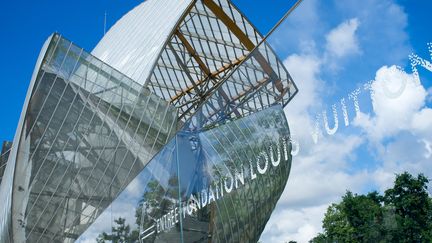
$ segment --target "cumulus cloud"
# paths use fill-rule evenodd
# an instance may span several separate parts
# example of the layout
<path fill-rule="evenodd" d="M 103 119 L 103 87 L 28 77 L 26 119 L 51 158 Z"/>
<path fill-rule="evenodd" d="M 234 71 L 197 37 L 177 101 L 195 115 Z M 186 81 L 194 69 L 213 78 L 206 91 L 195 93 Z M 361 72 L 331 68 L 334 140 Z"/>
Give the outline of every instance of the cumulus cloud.
<path fill-rule="evenodd" d="M 295 240 L 299 242 L 307 242 L 314 236 L 321 231 L 321 227 L 320 227 L 322 215 L 326 212 L 328 205 L 323 205 L 307 207 L 300 209 L 290 209 L 282 210 L 274 214 L 266 226 L 266 230 L 261 239 L 264 242 L 287 242 L 290 240 Z"/>
<path fill-rule="evenodd" d="M 308 144 L 301 146 L 302 152 L 299 156 L 294 157 L 290 177 L 287 185 L 280 199 L 273 215 L 269 221 L 261 238 L 265 242 L 286 242 L 293 240 L 300 242 L 307 242 L 321 231 L 322 219 L 327 207 L 333 202 L 338 201 L 348 188 L 355 191 L 359 191 L 364 184 L 369 180 L 367 173 L 363 171 L 358 171 L 354 173 L 349 173 L 347 169 L 355 158 L 351 154 L 363 143 L 362 138 L 351 136 L 338 136 L 330 138 L 325 138 L 316 145 Z"/>
<path fill-rule="evenodd" d="M 356 158 L 351 157 L 352 152 L 362 144 L 362 139 L 354 136 L 338 136 L 333 138 L 327 138 L 314 146 L 303 146 L 303 153 L 294 159 L 294 164 L 292 170 L 292 175 L 280 203 L 285 206 L 296 207 L 309 206 L 319 204 L 328 203 L 332 200 L 338 199 L 336 198 L 345 192 L 346 188 L 333 186 L 342 184 L 347 185 L 357 188 L 361 183 L 361 178 L 356 178 L 356 174 L 349 174 L 345 169 L 349 167 L 349 162 Z"/>
<path fill-rule="evenodd" d="M 356 31 L 359 26 L 359 20 L 356 18 L 354 18 L 349 20 L 342 23 L 338 26 L 329 32 L 326 36 L 326 50 L 329 54 L 340 58 L 351 54 L 358 53 L 360 50 L 356 35 Z"/>
<path fill-rule="evenodd" d="M 323 83 L 318 77 L 321 70 L 322 63 L 318 57 L 313 55 L 305 55 L 293 54 L 285 59 L 284 65 L 291 70 L 291 74 L 294 78 L 298 80 L 302 80 L 301 84 L 303 88 L 302 91 L 307 95 L 313 95 L 310 97 L 308 96 L 302 97 L 307 99 L 308 103 L 301 107 L 304 108 L 311 105 L 311 102 L 318 97 L 316 97 L 316 93 L 318 89 L 318 85 Z"/>
<path fill-rule="evenodd" d="M 428 175 L 432 175 L 432 168 L 430 164 L 432 133 L 432 109 L 425 105 L 430 95 L 423 85 L 417 80 L 413 74 L 409 74 L 395 66 L 384 66 L 377 71 L 371 86 L 372 100 L 373 111 L 369 114 L 360 113 L 355 119 L 354 124 L 363 129 L 371 146 L 375 149 L 382 164 L 380 168 L 373 172 L 373 178 L 380 189 L 383 190 L 391 185 L 394 179 L 395 174 L 405 171 L 416 174 L 421 173 Z"/>
<path fill-rule="evenodd" d="M 307 242 L 321 231 L 322 220 L 326 209 L 330 203 L 339 201 L 346 190 L 362 193 L 367 188 L 374 187 L 383 191 L 392 185 L 395 174 L 407 170 L 413 173 L 423 172 L 432 174 L 432 168 L 426 169 L 428 156 L 432 156 L 432 134 L 431 120 L 432 110 L 424 105 L 432 93 L 414 81 L 412 75 L 402 71 L 393 66 L 382 66 L 388 63 L 400 64 L 407 62 L 410 49 L 406 32 L 407 16 L 402 8 L 391 0 L 367 0 L 363 2 L 354 1 L 338 2 L 325 6 L 317 1 L 310 1 L 293 14 L 293 20 L 281 28 L 274 41 L 279 51 L 285 46 L 293 49 L 295 53 L 288 56 L 284 62 L 299 88 L 299 93 L 287 107 L 286 112 L 293 138 L 300 144 L 300 152 L 293 160 L 291 174 L 284 192 L 260 239 L 264 242 L 286 242 L 293 240 L 300 242 Z M 332 136 L 322 136 L 316 145 L 311 139 L 315 119 L 314 115 L 325 109 L 326 96 L 336 88 L 327 75 L 336 69 L 349 72 L 345 77 L 352 78 L 352 82 L 370 79 L 372 74 L 376 71 L 375 80 L 370 86 L 374 93 L 370 102 L 372 111 L 368 113 L 363 113 L 350 120 L 351 125 Z M 370 168 L 361 167 L 353 169 L 360 163 L 370 163 L 375 164 Z M 365 149 L 372 153 L 366 157 L 375 161 L 364 161 L 363 154 Z M 283 42 L 298 36 L 297 44 Z M 367 58 L 369 65 L 357 65 L 356 62 L 363 62 L 362 58 Z M 333 16 L 342 15 L 344 19 L 327 18 L 329 13 Z M 396 95 L 402 86 L 404 91 L 402 95 Z M 351 134 L 355 129 L 353 123 L 360 129 Z M 339 115 L 339 125 L 343 121 Z M 343 98 L 348 92 L 339 96 Z M 302 22 L 303 11 L 305 16 Z"/>
<path fill-rule="evenodd" d="M 314 144 L 311 139 L 311 131 L 313 131 L 314 119 L 311 115 L 321 108 L 319 104 L 323 103 L 322 96 L 325 91 L 325 82 L 320 77 L 324 65 L 328 65 L 323 61 L 322 53 L 312 52 L 314 44 L 304 45 L 301 54 L 293 54 L 286 58 L 284 63 L 299 87 L 299 93 L 286 109 L 286 113 L 294 139 L 299 142 L 300 146 L 299 156 L 294 157 L 290 178 L 273 215 L 267 225 L 261 238 L 262 242 L 282 242 L 293 240 L 300 242 L 307 242 L 321 231 L 322 218 L 329 204 L 339 199 L 345 192 L 346 188 L 359 189 L 367 179 L 364 172 L 349 173 L 345 169 L 349 167 L 349 163 L 353 158 L 351 153 L 363 143 L 363 139 L 355 136 L 343 136 L 323 137 L 318 144 Z M 344 185 L 348 187 L 334 186 L 336 185 Z"/>
<path fill-rule="evenodd" d="M 337 1 L 323 4 L 319 1 L 305 1 L 292 15 L 271 40 L 280 54 L 289 53 L 284 63 L 299 88 L 299 92 L 285 110 L 293 137 L 300 145 L 299 154 L 293 158 L 291 174 L 284 192 L 260 239 L 264 242 L 286 242 L 293 240 L 300 242 L 307 242 L 321 231 L 322 220 L 326 209 L 330 203 L 339 201 L 346 190 L 362 193 L 374 188 L 383 191 L 393 184 L 395 173 L 403 172 L 432 174 L 430 163 L 432 156 L 432 109 L 424 105 L 432 100 L 432 88 L 427 89 L 416 81 L 412 75 L 388 64 L 407 65 L 408 55 L 412 52 L 407 31 L 407 15 L 402 7 L 393 0 Z M 316 145 L 311 138 L 316 115 L 336 101 L 324 98 L 329 95 L 343 97 L 349 102 L 348 95 L 356 82 L 366 81 L 374 78 L 370 88 L 374 93 L 366 106 L 361 106 L 363 113 L 355 117 L 350 115 L 350 127 L 341 127 L 343 121 L 339 111 L 339 129 L 334 136 L 322 135 Z M 362 167 L 361 163 L 371 163 L 370 167 Z M 362 95 L 368 97 L 366 91 L 362 89 Z"/>
<path fill-rule="evenodd" d="M 431 158 L 432 154 L 432 142 L 428 140 L 424 139 L 420 140 L 424 143 L 426 151 L 424 154 L 424 157 L 427 159 Z"/>
<path fill-rule="evenodd" d="M 373 112 L 370 114 L 365 114 L 361 113 L 356 119 L 354 124 L 362 128 L 373 142 L 382 142 L 383 139 L 396 136 L 403 132 L 408 132 L 421 139 L 428 141 L 432 138 L 432 109 L 426 106 L 427 101 L 430 95 L 424 86 L 417 80 L 413 74 L 409 74 L 395 66 L 384 66 L 377 71 L 374 81 L 373 80 L 371 87 Z"/>
<path fill-rule="evenodd" d="M 427 107 L 426 107 L 413 114 L 411 123 L 411 127 L 416 134 L 421 134 L 428 138 L 428 139 L 432 139 L 432 109 Z M 429 143 L 429 142 L 425 137 L 426 142 L 424 143 Z"/>
<path fill-rule="evenodd" d="M 379 158 L 382 159 L 382 165 L 375 170 L 371 172 L 371 180 L 373 180 L 378 187 L 379 190 L 383 191 L 391 186 L 395 178 L 395 174 L 399 174 L 408 171 L 409 173 L 416 174 L 422 173 L 429 177 L 432 175 L 432 168 L 430 165 L 431 160 L 430 155 L 430 145 L 427 140 L 422 139 L 417 136 L 405 131 L 400 134 L 389 142 L 383 145 L 383 149 L 379 151 Z M 432 192 L 431 187 L 428 191 Z"/>
<path fill-rule="evenodd" d="M 293 115 L 305 114 L 308 108 L 312 107 L 316 101 L 319 97 L 320 87 L 322 87 L 324 83 L 323 81 L 319 79 L 319 75 L 321 68 L 321 63 L 320 59 L 316 56 L 312 55 L 305 55 L 293 54 L 284 61 L 284 65 L 286 66 L 294 80 L 299 80 L 298 84 L 300 89 L 296 97 L 290 104 L 288 108 L 289 112 L 294 113 Z"/>
<path fill-rule="evenodd" d="M 360 24 L 356 32 L 361 50 L 368 62 L 373 65 L 377 69 L 385 64 L 393 64 L 402 65 L 406 63 L 407 57 L 412 51 L 409 38 L 407 31 L 408 23 L 408 16 L 403 7 L 398 4 L 396 0 L 367 0 L 359 1 L 351 0 L 349 1 L 337 2 L 335 9 L 333 14 L 338 14 L 342 16 L 351 16 L 357 18 Z"/>
<path fill-rule="evenodd" d="M 416 81 L 414 75 L 409 74 L 393 65 L 392 67 L 384 66 L 377 71 L 375 78 L 371 86 L 373 113 L 371 118 L 369 115 L 363 114 L 356 118 L 355 124 L 364 129 L 372 140 L 380 142 L 383 137 L 394 135 L 403 130 L 411 130 L 425 129 L 431 126 L 431 123 L 424 119 L 431 115 L 431 110 L 424 107 L 427 93 L 424 87 Z"/>
<path fill-rule="evenodd" d="M 313 124 L 309 114 L 313 113 L 316 105 L 321 98 L 319 93 L 322 93 L 322 87 L 324 87 L 324 81 L 319 78 L 322 66 L 321 59 L 315 55 L 309 54 L 293 54 L 284 60 L 284 64 L 290 72 L 293 80 L 298 80 L 301 82 L 296 82 L 299 88 L 299 91 L 295 98 L 291 101 L 289 106 L 285 110 L 293 137 L 301 144 L 310 143 L 310 131 L 312 131 Z"/>

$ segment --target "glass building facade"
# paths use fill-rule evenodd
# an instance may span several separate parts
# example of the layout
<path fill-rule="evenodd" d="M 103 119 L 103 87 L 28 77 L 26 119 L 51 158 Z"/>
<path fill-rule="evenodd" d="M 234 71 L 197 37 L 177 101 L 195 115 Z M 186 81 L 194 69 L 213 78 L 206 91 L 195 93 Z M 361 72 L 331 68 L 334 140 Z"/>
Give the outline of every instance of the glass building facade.
<path fill-rule="evenodd" d="M 181 130 L 175 136 L 132 182 L 130 186 L 114 200 L 106 214 L 123 210 L 135 212 L 136 225 L 139 226 L 139 239 L 143 242 L 212 242 L 250 242 L 257 241 L 275 205 L 285 186 L 290 169 L 291 161 L 288 126 L 282 108 L 278 105 L 254 114 L 208 130 L 196 131 Z M 96 231 L 100 222 L 96 221 L 82 236 L 83 240 L 89 234 Z"/>
<path fill-rule="evenodd" d="M 58 34 L 51 35 L 42 48 L 28 91 L 13 143 L 6 144 L 1 159 L 4 172 L 0 186 L 0 197 L 4 204 L 0 212 L 0 242 L 70 242 L 94 239 L 103 233 L 109 238 L 113 220 L 118 217 L 128 218 L 134 233 L 124 241 L 139 242 L 244 242 L 257 241 L 286 184 L 291 166 L 289 130 L 283 109 L 297 92 L 297 88 L 282 63 L 258 32 L 230 1 L 220 0 L 184 1 L 148 0 L 138 6 L 116 23 L 91 53 L 87 52 Z M 153 19 L 168 16 L 163 22 Z"/>

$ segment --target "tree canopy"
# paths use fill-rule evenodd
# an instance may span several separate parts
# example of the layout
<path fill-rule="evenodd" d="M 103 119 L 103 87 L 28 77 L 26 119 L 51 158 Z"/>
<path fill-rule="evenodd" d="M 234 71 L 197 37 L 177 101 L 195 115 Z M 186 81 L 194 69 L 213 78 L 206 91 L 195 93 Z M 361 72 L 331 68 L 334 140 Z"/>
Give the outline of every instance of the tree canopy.
<path fill-rule="evenodd" d="M 116 226 L 112 228 L 112 232 L 111 234 L 104 232 L 97 237 L 97 242 L 100 243 L 107 242 L 120 243 L 133 242 L 137 242 L 139 233 L 136 229 L 131 231 L 130 226 L 125 224 L 125 219 L 120 217 L 120 218 L 114 220 Z"/>
<path fill-rule="evenodd" d="M 323 221 L 323 232 L 318 235 L 309 242 L 314 243 L 339 242 L 432 242 L 432 200 L 427 192 L 428 178 L 421 174 L 416 177 L 406 172 L 396 176 L 393 188 L 388 189 L 382 196 L 377 191 L 364 195 L 354 194 L 348 190 L 340 203 L 334 203 L 328 208 Z"/>

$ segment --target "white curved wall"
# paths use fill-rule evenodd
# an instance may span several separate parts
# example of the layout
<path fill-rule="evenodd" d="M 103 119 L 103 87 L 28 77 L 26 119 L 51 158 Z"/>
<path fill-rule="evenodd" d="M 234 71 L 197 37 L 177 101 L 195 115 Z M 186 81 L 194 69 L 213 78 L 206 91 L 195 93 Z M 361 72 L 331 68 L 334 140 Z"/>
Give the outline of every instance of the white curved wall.
<path fill-rule="evenodd" d="M 92 54 L 140 84 L 144 84 L 154 64 L 157 60 L 159 54 L 171 32 L 178 20 L 193 0 L 147 0 L 136 7 L 120 19 L 106 34 L 93 50 Z"/>

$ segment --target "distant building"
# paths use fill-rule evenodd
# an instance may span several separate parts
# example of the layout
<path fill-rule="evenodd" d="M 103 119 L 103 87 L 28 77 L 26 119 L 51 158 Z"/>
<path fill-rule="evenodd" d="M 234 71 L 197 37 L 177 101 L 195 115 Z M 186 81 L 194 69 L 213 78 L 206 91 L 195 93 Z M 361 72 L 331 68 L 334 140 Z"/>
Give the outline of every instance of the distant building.
<path fill-rule="evenodd" d="M 136 233 L 125 241 L 154 242 L 249 242 L 258 240 L 285 186 L 291 166 L 291 161 L 288 123 L 282 109 L 296 95 L 297 89 L 288 72 L 267 43 L 260 44 L 263 37 L 237 8 L 228 0 L 147 0 L 129 12 L 110 29 L 90 54 L 58 34 L 51 35 L 44 44 L 36 65 L 12 145 L 2 145 L 10 148 L 9 154 L 0 186 L 0 242 L 68 242 L 93 239 L 103 232 L 110 234 L 114 219 L 123 217 Z"/>

